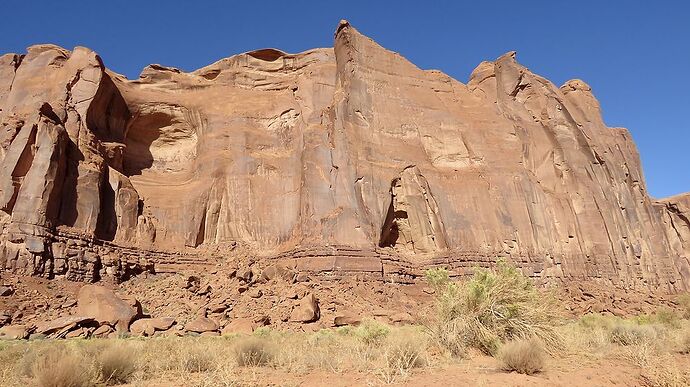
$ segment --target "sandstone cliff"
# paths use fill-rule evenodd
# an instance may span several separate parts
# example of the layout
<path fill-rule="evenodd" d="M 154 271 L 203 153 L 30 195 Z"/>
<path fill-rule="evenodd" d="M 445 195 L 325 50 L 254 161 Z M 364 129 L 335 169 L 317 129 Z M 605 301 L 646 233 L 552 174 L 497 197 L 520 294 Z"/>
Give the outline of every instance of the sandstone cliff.
<path fill-rule="evenodd" d="M 81 46 L 70 51 L 51 45 L 31 46 L 25 55 L 9 54 L 0 57 L 0 222 L 3 226 L 0 265 L 4 270 L 90 281 L 106 276 L 120 279 L 142 270 L 159 270 L 166 265 L 206 263 L 236 244 L 263 260 L 282 259 L 299 269 L 333 274 L 353 272 L 400 281 L 410 280 L 428 265 L 446 265 L 460 275 L 475 265 L 486 266 L 502 257 L 514 261 L 533 277 L 594 279 L 615 285 L 659 287 L 672 292 L 690 288 L 690 194 L 657 201 L 647 195 L 637 151 L 626 128 L 607 128 L 590 87 L 578 79 L 558 87 L 521 66 L 512 52 L 478 66 L 465 85 L 438 71 L 424 71 L 341 22 L 336 31 L 334 49 L 316 49 L 292 55 L 271 48 L 240 54 L 189 73 L 158 65 L 149 65 L 135 81 L 109 71 L 95 53 Z"/>

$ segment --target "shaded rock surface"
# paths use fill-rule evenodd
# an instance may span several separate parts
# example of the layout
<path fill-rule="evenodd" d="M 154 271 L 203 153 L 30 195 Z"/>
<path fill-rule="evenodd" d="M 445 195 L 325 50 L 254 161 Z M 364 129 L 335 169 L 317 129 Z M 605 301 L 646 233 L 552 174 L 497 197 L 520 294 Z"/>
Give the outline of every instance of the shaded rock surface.
<path fill-rule="evenodd" d="M 90 282 L 108 278 L 121 281 L 143 272 L 178 272 L 182 266 L 203 269 L 216 262 L 226 246 L 266 260 L 277 258 L 297 272 L 363 274 L 380 280 L 415 281 L 426 267 L 445 265 L 456 275 L 467 274 L 472 266 L 488 266 L 499 258 L 510 259 L 531 276 L 553 281 L 590 279 L 618 286 L 662 288 L 671 293 L 690 288 L 690 194 L 659 200 L 648 196 L 636 148 L 627 129 L 606 127 L 590 86 L 574 79 L 558 87 L 519 64 L 513 52 L 477 66 L 466 85 L 438 71 L 420 69 L 402 57 L 383 48 L 344 21 L 336 29 L 334 47 L 289 54 L 271 48 L 235 55 L 189 73 L 159 65 L 148 66 L 137 80 L 129 80 L 108 70 L 99 56 L 83 46 L 70 51 L 51 45 L 31 46 L 26 53 L 0 56 L 0 268 L 17 273 Z M 264 279 L 286 277 L 279 269 L 262 272 Z"/>

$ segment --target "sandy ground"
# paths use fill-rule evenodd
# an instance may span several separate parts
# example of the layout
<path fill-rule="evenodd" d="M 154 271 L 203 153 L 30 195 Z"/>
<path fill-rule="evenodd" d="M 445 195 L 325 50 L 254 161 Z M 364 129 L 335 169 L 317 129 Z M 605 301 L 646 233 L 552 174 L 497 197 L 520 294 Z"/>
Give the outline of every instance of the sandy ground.
<path fill-rule="evenodd" d="M 507 372 L 500 370 L 497 360 L 484 356 L 478 356 L 471 359 L 437 367 L 428 367 L 414 371 L 410 376 L 393 380 L 387 379 L 385 375 L 377 375 L 348 372 L 336 373 L 317 371 L 304 374 L 297 374 L 269 368 L 248 368 L 227 377 L 227 385 L 248 386 L 326 386 L 330 387 L 395 385 L 406 386 L 561 386 L 648 386 L 644 377 L 644 370 L 625 361 L 614 359 L 599 359 L 585 360 L 581 358 L 550 360 L 543 372 L 531 376 Z M 190 374 L 179 380 L 153 380 L 128 386 L 174 387 L 202 386 L 208 383 L 207 375 L 196 375 Z M 690 355 L 678 355 L 673 358 L 680 368 L 690 373 Z"/>

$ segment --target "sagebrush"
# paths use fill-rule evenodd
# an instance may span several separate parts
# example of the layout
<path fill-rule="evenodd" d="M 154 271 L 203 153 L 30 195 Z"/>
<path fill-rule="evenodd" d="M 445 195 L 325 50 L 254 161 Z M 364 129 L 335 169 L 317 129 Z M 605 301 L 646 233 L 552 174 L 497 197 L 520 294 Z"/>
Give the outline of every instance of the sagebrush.
<path fill-rule="evenodd" d="M 455 282 L 438 280 L 449 277 L 439 269 L 426 272 L 430 283 L 436 290 L 435 310 L 427 324 L 429 331 L 438 344 L 446 348 L 454 355 L 461 355 L 466 347 L 474 347 L 488 354 L 495 354 L 500 345 L 508 340 L 538 338 L 550 351 L 561 347 L 561 340 L 555 328 L 561 319 L 562 313 L 558 302 L 552 294 L 537 289 L 529 278 L 520 273 L 518 269 L 503 262 L 499 262 L 495 270 L 477 269 L 472 278 L 465 282 Z"/>

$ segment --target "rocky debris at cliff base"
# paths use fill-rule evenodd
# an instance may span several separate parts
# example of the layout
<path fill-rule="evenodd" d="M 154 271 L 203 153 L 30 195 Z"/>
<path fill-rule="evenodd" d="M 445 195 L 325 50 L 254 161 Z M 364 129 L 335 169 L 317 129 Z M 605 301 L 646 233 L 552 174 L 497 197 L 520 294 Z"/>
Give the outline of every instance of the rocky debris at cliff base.
<path fill-rule="evenodd" d="M 54 335 L 54 337 L 59 338 L 64 337 L 64 335 L 73 330 L 84 326 L 97 327 L 101 324 L 92 316 L 65 316 L 54 320 L 39 324 L 35 327 L 34 332 L 47 336 Z"/>
<path fill-rule="evenodd" d="M 194 328 L 196 318 L 204 309 L 213 323 L 208 334 L 248 334 L 265 325 L 276 330 L 309 331 L 345 325 L 355 325 L 363 319 L 374 319 L 390 324 L 405 324 L 420 322 L 420 315 L 431 302 L 433 296 L 424 291 L 425 285 L 406 285 L 357 280 L 352 278 L 322 280 L 315 276 L 309 283 L 292 283 L 279 279 L 253 282 L 250 288 L 260 290 L 263 295 L 259 298 L 252 298 L 246 293 L 237 293 L 235 288 L 245 281 L 229 276 L 227 271 L 220 269 L 213 272 L 194 274 L 212 289 L 210 293 L 200 295 L 185 288 L 187 275 L 165 274 L 134 278 L 124 283 L 100 290 L 109 294 L 107 304 L 125 305 L 129 315 L 141 304 L 143 309 L 128 328 L 131 334 L 148 336 L 194 334 L 207 330 Z M 120 335 L 110 323 L 100 325 L 95 317 L 79 315 L 80 305 L 65 307 L 61 305 L 77 298 L 83 285 L 68 281 L 9 275 L 3 276 L 16 290 L 11 296 L 0 298 L 3 326 L 24 326 L 30 338 L 71 337 L 104 337 Z M 672 298 L 643 289 L 620 291 L 614 287 L 583 281 L 577 284 L 564 284 L 554 289 L 573 315 L 582 315 L 589 312 L 620 315 L 651 313 L 660 307 L 676 308 Z M 151 319 L 166 323 L 154 326 L 152 334 Z M 48 334 L 40 333 L 36 327 L 50 328 Z M 315 318 L 317 307 L 319 317 L 315 321 L 304 322 Z M 13 332 L 6 337 L 16 337 Z M 165 329 L 173 321 L 177 322 Z"/>

